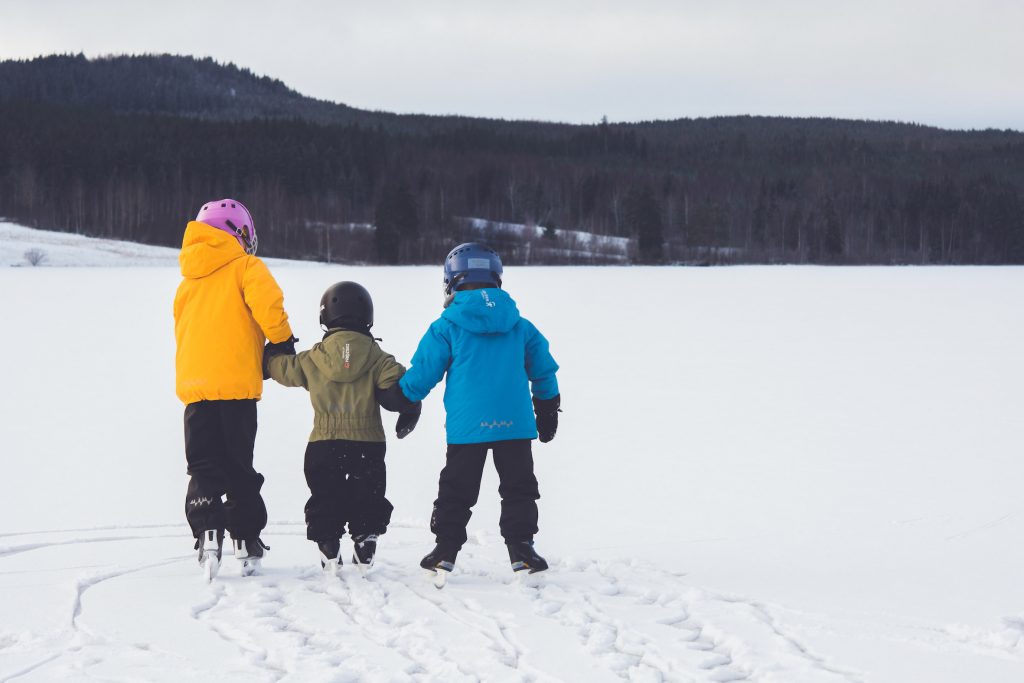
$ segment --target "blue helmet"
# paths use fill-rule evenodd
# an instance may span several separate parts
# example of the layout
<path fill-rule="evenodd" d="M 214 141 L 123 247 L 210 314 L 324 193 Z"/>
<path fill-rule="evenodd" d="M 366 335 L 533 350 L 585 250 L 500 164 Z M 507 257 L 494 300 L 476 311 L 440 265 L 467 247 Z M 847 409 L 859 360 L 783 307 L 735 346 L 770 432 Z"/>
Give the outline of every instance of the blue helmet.
<path fill-rule="evenodd" d="M 501 277 L 503 269 L 500 257 L 492 248 L 480 243 L 470 242 L 455 247 L 447 256 L 444 263 L 444 278 L 445 308 L 449 305 L 454 298 L 455 293 L 463 284 L 480 283 L 499 288 L 502 284 Z"/>

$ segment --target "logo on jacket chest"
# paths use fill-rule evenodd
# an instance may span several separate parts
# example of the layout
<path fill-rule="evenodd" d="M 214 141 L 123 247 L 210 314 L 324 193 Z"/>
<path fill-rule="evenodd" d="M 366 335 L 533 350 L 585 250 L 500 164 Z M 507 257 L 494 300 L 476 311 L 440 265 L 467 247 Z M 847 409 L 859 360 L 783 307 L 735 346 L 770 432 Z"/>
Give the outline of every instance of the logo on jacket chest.
<path fill-rule="evenodd" d="M 350 362 L 351 354 L 350 343 L 345 343 L 342 354 L 343 362 L 343 367 L 346 369 L 350 369 L 351 365 Z"/>

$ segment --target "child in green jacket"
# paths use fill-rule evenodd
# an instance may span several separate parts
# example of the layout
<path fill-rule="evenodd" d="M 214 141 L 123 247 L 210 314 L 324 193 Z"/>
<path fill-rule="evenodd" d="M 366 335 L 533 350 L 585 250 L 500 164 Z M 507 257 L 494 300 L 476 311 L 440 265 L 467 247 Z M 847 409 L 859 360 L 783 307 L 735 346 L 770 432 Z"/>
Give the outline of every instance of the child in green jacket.
<path fill-rule="evenodd" d="M 327 290 L 321 299 L 320 322 L 326 331 L 323 341 L 296 355 L 292 344 L 268 344 L 264 361 L 267 374 L 282 385 L 307 388 L 314 408 L 314 425 L 305 454 L 304 471 L 311 495 L 305 507 L 308 539 L 317 543 L 324 571 L 334 575 L 341 564 L 340 540 L 347 526 L 354 543 L 352 561 L 364 573 L 373 563 L 378 537 L 386 531 L 393 507 L 386 497 L 385 438 L 380 406 L 401 413 L 395 430 L 400 439 L 412 431 L 419 417 L 422 404 L 405 401 L 393 406 L 385 390 L 396 384 L 406 369 L 380 348 L 369 331 L 373 324 L 373 302 L 367 290 L 355 282 L 339 282 Z"/>

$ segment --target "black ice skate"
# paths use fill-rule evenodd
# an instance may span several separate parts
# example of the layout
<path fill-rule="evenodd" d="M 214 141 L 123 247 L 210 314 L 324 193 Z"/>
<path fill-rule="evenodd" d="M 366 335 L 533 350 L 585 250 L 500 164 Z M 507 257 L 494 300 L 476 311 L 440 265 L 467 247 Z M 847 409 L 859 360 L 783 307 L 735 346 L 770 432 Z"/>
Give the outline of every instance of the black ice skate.
<path fill-rule="evenodd" d="M 320 555 L 321 566 L 325 574 L 329 576 L 336 576 L 342 563 L 340 556 L 340 539 L 331 540 L 318 542 L 318 548 Z"/>
<path fill-rule="evenodd" d="M 428 571 L 435 587 L 439 589 L 445 586 L 448 574 L 453 571 L 455 562 L 459 549 L 445 544 L 438 543 L 434 549 L 421 560 L 420 566 Z"/>
<path fill-rule="evenodd" d="M 517 573 L 524 572 L 531 574 L 547 570 L 548 565 L 545 559 L 538 554 L 534 548 L 532 541 L 522 541 L 518 542 L 507 542 L 506 545 L 508 549 L 512 570 Z"/>
<path fill-rule="evenodd" d="M 211 530 L 204 531 L 201 537 L 197 538 L 194 547 L 198 552 L 198 561 L 204 572 L 204 577 L 208 583 L 215 578 L 219 570 L 222 555 L 224 534 L 223 530 Z"/>
<path fill-rule="evenodd" d="M 261 566 L 261 562 L 269 548 L 258 538 L 241 540 L 237 539 L 233 539 L 234 550 L 234 554 L 241 564 L 241 576 L 249 576 L 258 572 Z"/>
<path fill-rule="evenodd" d="M 378 536 L 377 534 L 362 534 L 353 536 L 354 545 L 353 552 L 352 561 L 359 569 L 361 574 L 365 576 L 374 562 Z"/>

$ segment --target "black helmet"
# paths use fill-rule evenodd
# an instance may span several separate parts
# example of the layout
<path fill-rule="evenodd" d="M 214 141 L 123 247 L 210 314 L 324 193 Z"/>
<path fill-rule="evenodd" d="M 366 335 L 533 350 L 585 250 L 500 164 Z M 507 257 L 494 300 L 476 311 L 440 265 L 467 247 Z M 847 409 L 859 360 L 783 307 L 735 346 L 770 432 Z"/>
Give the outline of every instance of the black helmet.
<path fill-rule="evenodd" d="M 321 298 L 320 309 L 320 324 L 328 329 L 340 327 L 357 331 L 367 331 L 372 327 L 374 320 L 373 302 L 369 292 L 357 282 L 344 281 L 335 284 L 328 288 Z"/>

